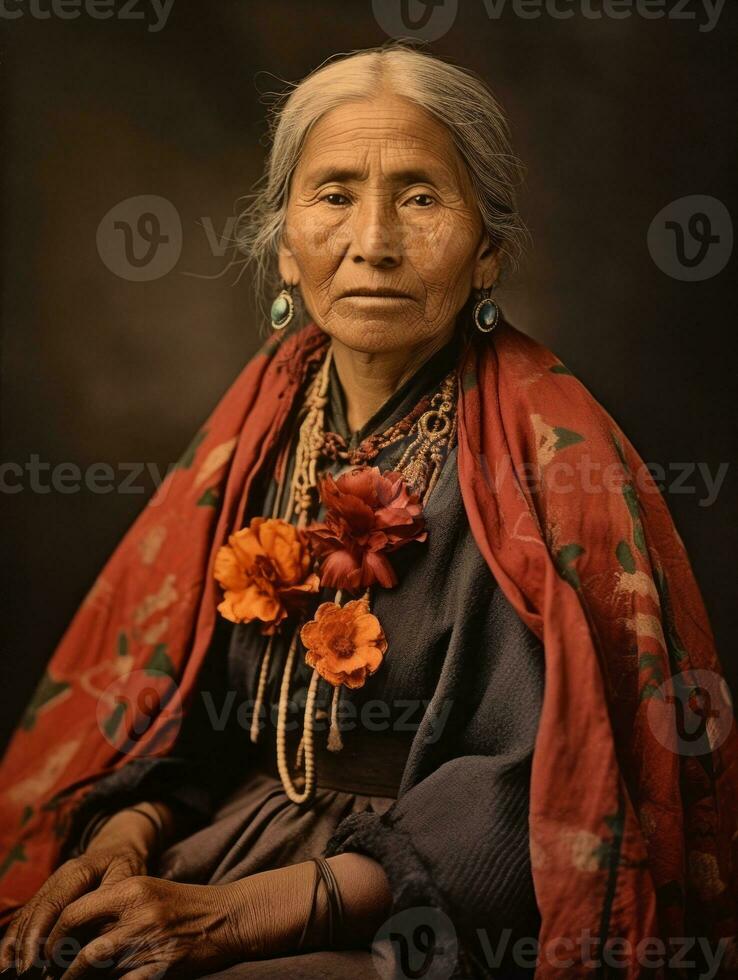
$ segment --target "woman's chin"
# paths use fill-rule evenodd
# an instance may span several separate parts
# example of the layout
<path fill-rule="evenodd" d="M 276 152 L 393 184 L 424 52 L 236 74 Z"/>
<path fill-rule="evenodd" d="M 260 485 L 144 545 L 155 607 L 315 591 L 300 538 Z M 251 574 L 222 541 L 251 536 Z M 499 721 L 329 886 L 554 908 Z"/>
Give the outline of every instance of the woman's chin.
<path fill-rule="evenodd" d="M 417 319 L 379 313 L 371 313 L 365 311 L 351 317 L 329 318 L 323 327 L 324 331 L 337 341 L 354 350 L 366 353 L 378 353 L 394 351 L 417 344 L 418 340 L 418 326 Z"/>

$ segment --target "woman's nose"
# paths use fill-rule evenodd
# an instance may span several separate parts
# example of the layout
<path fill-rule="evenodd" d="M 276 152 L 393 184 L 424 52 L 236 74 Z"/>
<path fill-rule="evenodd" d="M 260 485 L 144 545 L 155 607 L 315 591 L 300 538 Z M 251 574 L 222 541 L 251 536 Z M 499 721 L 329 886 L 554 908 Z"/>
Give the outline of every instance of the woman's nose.
<path fill-rule="evenodd" d="M 357 208 L 353 226 L 353 236 L 348 256 L 355 262 L 365 261 L 373 265 L 398 265 L 402 260 L 402 230 L 394 207 L 379 202 Z"/>

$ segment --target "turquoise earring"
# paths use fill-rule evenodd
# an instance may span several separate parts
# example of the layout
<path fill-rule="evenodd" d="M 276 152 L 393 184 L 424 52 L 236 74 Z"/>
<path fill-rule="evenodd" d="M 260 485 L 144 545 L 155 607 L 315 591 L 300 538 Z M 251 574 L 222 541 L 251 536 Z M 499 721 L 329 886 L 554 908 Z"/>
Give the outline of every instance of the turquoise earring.
<path fill-rule="evenodd" d="M 497 327 L 500 317 L 500 308 L 496 302 L 489 297 L 495 286 L 486 289 L 482 289 L 478 291 L 479 298 L 474 307 L 473 312 L 473 316 L 474 322 L 478 330 L 483 333 L 491 333 Z"/>
<path fill-rule="evenodd" d="M 271 308 L 271 322 L 273 330 L 282 330 L 292 321 L 295 311 L 295 305 L 293 296 L 294 284 L 287 285 L 283 280 L 283 288 L 273 302 Z"/>

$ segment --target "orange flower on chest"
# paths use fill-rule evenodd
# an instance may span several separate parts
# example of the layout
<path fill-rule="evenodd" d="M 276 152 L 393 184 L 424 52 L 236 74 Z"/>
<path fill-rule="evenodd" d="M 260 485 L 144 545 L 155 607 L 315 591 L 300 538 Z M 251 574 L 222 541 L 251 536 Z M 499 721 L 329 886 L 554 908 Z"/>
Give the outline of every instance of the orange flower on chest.
<path fill-rule="evenodd" d="M 313 619 L 302 627 L 300 637 L 306 649 L 305 659 L 308 664 L 316 669 L 321 676 L 335 686 L 344 685 L 350 688 L 360 688 L 365 682 L 367 677 L 377 670 L 387 649 L 387 641 L 379 620 L 369 610 L 369 604 L 366 598 L 350 601 L 343 606 L 330 602 L 321 603 Z"/>
<path fill-rule="evenodd" d="M 319 578 L 312 570 L 313 560 L 304 532 L 282 519 L 255 517 L 247 527 L 229 536 L 228 544 L 221 547 L 216 555 L 214 576 L 226 592 L 218 608 L 219 612 L 227 619 L 235 623 L 262 622 L 261 632 L 266 635 L 275 633 L 280 623 L 304 604 L 305 598 L 319 590 Z"/>

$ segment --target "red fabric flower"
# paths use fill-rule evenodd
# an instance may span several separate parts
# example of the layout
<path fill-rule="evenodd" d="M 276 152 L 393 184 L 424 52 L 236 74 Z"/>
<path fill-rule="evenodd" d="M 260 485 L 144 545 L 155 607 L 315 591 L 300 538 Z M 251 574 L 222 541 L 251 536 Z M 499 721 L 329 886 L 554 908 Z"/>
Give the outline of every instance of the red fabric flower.
<path fill-rule="evenodd" d="M 381 473 L 378 467 L 363 466 L 341 475 L 336 481 L 329 473 L 319 484 L 321 498 L 326 508 L 325 522 L 306 529 L 315 552 L 321 559 L 321 585 L 356 592 L 377 583 L 384 587 L 394 587 L 398 580 L 386 554 L 411 541 L 425 541 L 427 534 L 419 496 L 410 490 L 400 472 Z"/>

